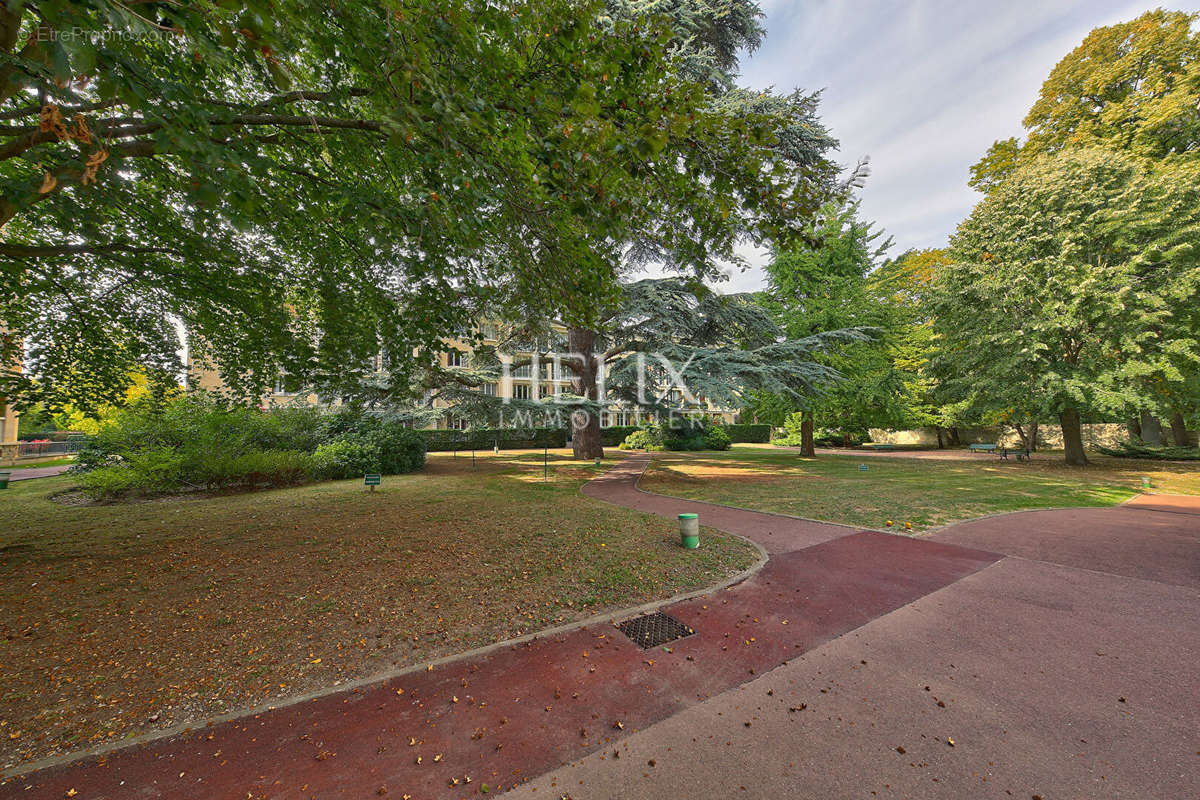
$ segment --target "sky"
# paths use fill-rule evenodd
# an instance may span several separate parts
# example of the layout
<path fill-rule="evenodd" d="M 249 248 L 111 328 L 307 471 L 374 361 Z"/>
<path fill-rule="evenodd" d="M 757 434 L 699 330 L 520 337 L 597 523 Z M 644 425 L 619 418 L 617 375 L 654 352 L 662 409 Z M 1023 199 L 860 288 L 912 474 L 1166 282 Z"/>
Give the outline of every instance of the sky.
<path fill-rule="evenodd" d="M 1159 4 L 1111 0 L 815 0 L 761 0 L 767 33 L 763 46 L 742 60 L 740 84 L 756 88 L 822 90 L 820 117 L 841 145 L 835 160 L 852 167 L 859 158 L 869 155 L 871 175 L 861 193 L 863 216 L 876 222 L 895 242 L 889 256 L 914 248 L 942 247 L 981 196 L 968 186 L 969 169 L 995 140 L 1022 135 L 1021 122 L 1052 68 L 1095 27 L 1132 19 Z M 762 289 L 764 253 L 744 251 L 754 266 L 719 287 L 722 292 Z M 1200 11 L 1197 0 L 1166 2 L 1165 8 Z"/>

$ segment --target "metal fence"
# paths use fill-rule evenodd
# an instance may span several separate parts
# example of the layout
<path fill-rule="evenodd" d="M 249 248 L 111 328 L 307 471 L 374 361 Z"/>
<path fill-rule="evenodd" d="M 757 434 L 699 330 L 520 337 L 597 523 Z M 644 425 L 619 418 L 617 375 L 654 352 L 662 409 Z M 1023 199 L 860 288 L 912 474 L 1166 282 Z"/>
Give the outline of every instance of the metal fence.
<path fill-rule="evenodd" d="M 66 441 L 22 441 L 18 443 L 18 458 L 32 458 L 56 455 L 65 455 L 77 452 L 85 446 L 88 437 L 82 437 L 71 438 Z"/>

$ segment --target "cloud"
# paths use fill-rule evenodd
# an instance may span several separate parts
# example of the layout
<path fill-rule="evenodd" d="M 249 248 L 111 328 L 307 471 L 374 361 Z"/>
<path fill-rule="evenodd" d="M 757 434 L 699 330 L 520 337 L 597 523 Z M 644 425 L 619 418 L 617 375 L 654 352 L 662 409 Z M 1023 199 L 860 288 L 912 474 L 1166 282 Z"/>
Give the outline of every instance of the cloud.
<path fill-rule="evenodd" d="M 756 87 L 822 89 L 822 117 L 841 144 L 838 159 L 846 164 L 870 154 L 873 173 L 862 193 L 864 215 L 878 222 L 897 241 L 893 254 L 905 249 L 941 246 L 980 197 L 966 185 L 969 168 L 994 140 L 1022 134 L 1021 122 L 1051 69 L 1095 27 L 1136 17 L 1153 6 L 1119 0 L 1057 0 L 996 3 L 928 0 L 898 3 L 885 0 L 764 1 L 768 37 L 759 51 L 742 60 L 742 83 Z M 761 281 L 761 269 L 739 275 L 720 288 L 726 291 L 756 288 Z M 757 265 L 765 260 L 760 252 L 751 259 Z"/>

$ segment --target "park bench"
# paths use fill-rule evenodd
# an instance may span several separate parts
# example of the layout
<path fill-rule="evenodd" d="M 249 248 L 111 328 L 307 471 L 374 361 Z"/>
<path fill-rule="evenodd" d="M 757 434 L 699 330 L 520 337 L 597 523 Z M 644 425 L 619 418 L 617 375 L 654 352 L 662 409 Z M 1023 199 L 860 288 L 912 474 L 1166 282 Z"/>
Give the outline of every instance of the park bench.
<path fill-rule="evenodd" d="M 991 443 L 973 443 L 969 445 L 969 450 L 973 452 L 992 452 L 996 451 L 998 447 L 997 444 Z"/>
<path fill-rule="evenodd" d="M 1028 449 L 1010 450 L 1004 447 L 999 455 L 1000 460 L 1008 460 L 1008 456 L 1011 454 L 1015 457 L 1017 461 L 1030 461 L 1030 452 Z"/>
<path fill-rule="evenodd" d="M 880 450 L 894 450 L 896 445 L 885 443 L 867 443 L 862 446 L 867 449 Z"/>

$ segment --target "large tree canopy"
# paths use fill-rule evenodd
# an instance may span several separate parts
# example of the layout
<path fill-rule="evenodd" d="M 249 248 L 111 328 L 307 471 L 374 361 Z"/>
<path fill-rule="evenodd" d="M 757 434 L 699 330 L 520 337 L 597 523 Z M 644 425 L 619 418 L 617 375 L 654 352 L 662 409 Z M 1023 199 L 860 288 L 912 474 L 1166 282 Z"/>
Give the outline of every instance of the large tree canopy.
<path fill-rule="evenodd" d="M 751 0 L 714 4 L 708 0 L 612 0 L 607 7 L 612 20 L 635 18 L 649 10 L 662 15 L 671 28 L 670 48 L 678 69 L 705 87 L 707 111 L 737 132 L 748 125 L 764 124 L 769 133 L 761 138 L 760 163 L 748 162 L 726 142 L 715 139 L 712 147 L 688 148 L 700 155 L 701 168 L 686 178 L 692 190 L 689 206 L 658 217 L 660 225 L 628 230 L 626 236 L 605 238 L 580 219 L 558 229 L 565 236 L 538 242 L 547 269 L 563 271 L 570 268 L 573 254 L 585 253 L 606 263 L 612 274 L 629 282 L 648 264 L 699 280 L 724 278 L 723 268 L 744 263 L 736 245 L 749 241 L 761 244 L 790 241 L 829 198 L 843 189 L 836 181 L 837 169 L 825 156 L 834 143 L 816 117 L 817 96 L 796 91 L 785 94 L 739 88 L 735 80 L 739 51 L 755 49 L 761 39 L 760 8 Z M 566 305 L 532 308 L 520 294 L 510 293 L 500 301 L 506 315 L 517 318 L 548 313 L 566 322 L 577 392 L 593 403 L 598 400 L 596 379 L 601 364 L 593 348 L 622 302 L 593 295 L 590 313 L 580 313 Z M 598 414 L 573 417 L 573 441 L 577 457 L 590 458 L 601 454 Z"/>
<path fill-rule="evenodd" d="M 11 358 L 24 339 L 32 369 L 24 376 L 5 373 L 0 391 L 28 402 L 97 402 L 119 395 L 131 365 L 164 375 L 178 372 L 176 322 L 186 326 L 195 355 L 211 357 L 234 392 L 254 397 L 283 369 L 320 387 L 347 386 L 365 376 L 371 355 L 387 347 L 394 386 L 410 383 L 414 348 L 429 347 L 489 299 L 555 307 L 566 317 L 590 318 L 598 298 L 615 297 L 617 253 L 634 241 L 680 265 L 707 263 L 710 252 L 727 253 L 744 209 L 781 213 L 804 207 L 808 186 L 780 180 L 785 171 L 771 161 L 775 121 L 753 112 L 735 118 L 712 109 L 708 83 L 683 68 L 675 29 L 667 18 L 607 13 L 602 5 L 554 0 L 497 3 L 415 0 L 382 4 L 292 2 L 123 4 L 95 0 L 79 3 L 9 2 L 0 15 L 0 187 L 1 320 L 14 332 L 3 355 Z"/>
<path fill-rule="evenodd" d="M 1200 31 L 1192 30 L 1200 15 L 1156 9 L 1127 22 L 1095 29 L 1051 71 L 1023 123 L 1029 134 L 1025 144 L 1015 139 L 998 140 L 971 170 L 971 185 L 986 192 L 1009 175 L 1021 161 L 1070 147 L 1099 146 L 1152 159 L 1191 158 L 1200 153 Z"/>
<path fill-rule="evenodd" d="M 1192 168 L 1189 178 L 1148 171 L 1138 159 L 1099 149 L 1083 149 L 1042 156 L 1022 165 L 982 201 L 952 239 L 951 264 L 939 273 L 931 299 L 939 345 L 934 362 L 942 381 L 960 397 L 974 396 L 998 410 L 1021 409 L 1038 416 L 1056 416 L 1062 421 L 1068 463 L 1087 463 L 1080 438 L 1080 417 L 1089 413 L 1123 416 L 1139 408 L 1157 405 L 1170 386 L 1182 386 L 1200 361 L 1195 299 L 1200 291 L 1200 175 Z"/>

